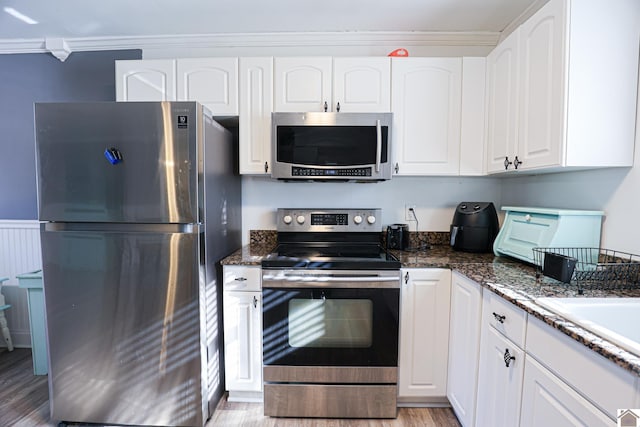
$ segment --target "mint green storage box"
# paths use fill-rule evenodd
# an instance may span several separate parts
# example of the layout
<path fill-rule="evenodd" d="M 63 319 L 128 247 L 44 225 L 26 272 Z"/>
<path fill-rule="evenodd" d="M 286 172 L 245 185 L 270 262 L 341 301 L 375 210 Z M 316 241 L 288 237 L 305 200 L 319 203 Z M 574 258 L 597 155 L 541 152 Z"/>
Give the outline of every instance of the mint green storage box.
<path fill-rule="evenodd" d="M 34 375 L 46 375 L 48 372 L 48 361 L 46 341 L 45 314 L 42 274 L 40 270 L 16 276 L 19 282 L 19 287 L 27 290 L 28 294 L 28 305 L 33 362 Z"/>
<path fill-rule="evenodd" d="M 497 256 L 504 255 L 513 257 L 534 264 L 533 247 L 553 247 L 557 248 L 570 247 L 579 247 L 600 248 L 600 242 L 603 211 L 594 211 L 522 207 L 501 207 L 506 214 L 501 228 L 494 242 L 494 252 Z"/>

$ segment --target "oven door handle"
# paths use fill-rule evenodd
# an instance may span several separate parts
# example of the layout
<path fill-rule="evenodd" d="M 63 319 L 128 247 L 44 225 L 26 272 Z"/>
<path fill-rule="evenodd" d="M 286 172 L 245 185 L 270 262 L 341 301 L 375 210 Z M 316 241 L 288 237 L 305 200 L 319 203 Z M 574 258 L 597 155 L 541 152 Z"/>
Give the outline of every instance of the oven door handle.
<path fill-rule="evenodd" d="M 376 120 L 376 135 L 377 139 L 376 154 L 376 165 L 375 170 L 378 174 L 380 172 L 381 158 L 382 152 L 382 141 L 381 124 L 380 120 Z"/>
<path fill-rule="evenodd" d="M 331 286 L 338 287 L 399 287 L 400 280 L 399 276 L 390 276 L 364 275 L 355 276 L 345 275 L 328 275 L 280 274 L 272 274 L 266 273 L 262 275 L 263 284 L 267 287 L 327 287 Z"/>

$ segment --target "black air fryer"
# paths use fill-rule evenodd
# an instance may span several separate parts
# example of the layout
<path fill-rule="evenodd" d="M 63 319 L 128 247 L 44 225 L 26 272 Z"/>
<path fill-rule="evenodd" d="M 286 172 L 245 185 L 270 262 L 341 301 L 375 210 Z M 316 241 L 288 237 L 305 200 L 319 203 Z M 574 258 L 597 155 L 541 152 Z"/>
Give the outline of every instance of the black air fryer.
<path fill-rule="evenodd" d="M 457 207 L 455 211 L 450 229 L 450 244 L 456 250 L 471 252 L 492 252 L 494 241 L 499 229 L 497 213 L 493 203 L 489 202 L 462 202 Z"/>

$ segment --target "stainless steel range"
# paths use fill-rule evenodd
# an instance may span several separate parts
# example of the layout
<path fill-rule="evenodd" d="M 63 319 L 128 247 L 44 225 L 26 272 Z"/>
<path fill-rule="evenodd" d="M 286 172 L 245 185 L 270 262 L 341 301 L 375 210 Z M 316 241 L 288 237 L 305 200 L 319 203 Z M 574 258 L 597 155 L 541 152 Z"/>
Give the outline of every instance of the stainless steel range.
<path fill-rule="evenodd" d="M 265 415 L 285 417 L 396 418 L 400 271 L 400 262 L 383 249 L 380 243 L 380 209 L 279 209 L 277 213 L 278 223 L 278 247 L 262 261 L 263 309 L 264 403 Z"/>

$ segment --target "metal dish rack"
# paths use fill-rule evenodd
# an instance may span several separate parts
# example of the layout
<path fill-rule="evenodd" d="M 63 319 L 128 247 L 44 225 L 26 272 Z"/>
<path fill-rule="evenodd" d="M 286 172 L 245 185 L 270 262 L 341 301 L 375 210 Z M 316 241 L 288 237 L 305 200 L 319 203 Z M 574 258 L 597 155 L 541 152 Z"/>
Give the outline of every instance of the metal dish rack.
<path fill-rule="evenodd" d="M 584 289 L 603 290 L 632 289 L 640 289 L 640 256 L 624 252 L 598 248 L 581 248 L 571 247 L 561 248 L 540 247 L 533 248 L 534 262 L 536 266 L 536 279 L 543 275 L 559 279 L 557 266 L 563 262 L 563 275 L 570 280 L 562 280 L 577 286 L 580 294 Z M 550 263 L 555 265 L 551 273 L 549 267 Z"/>

